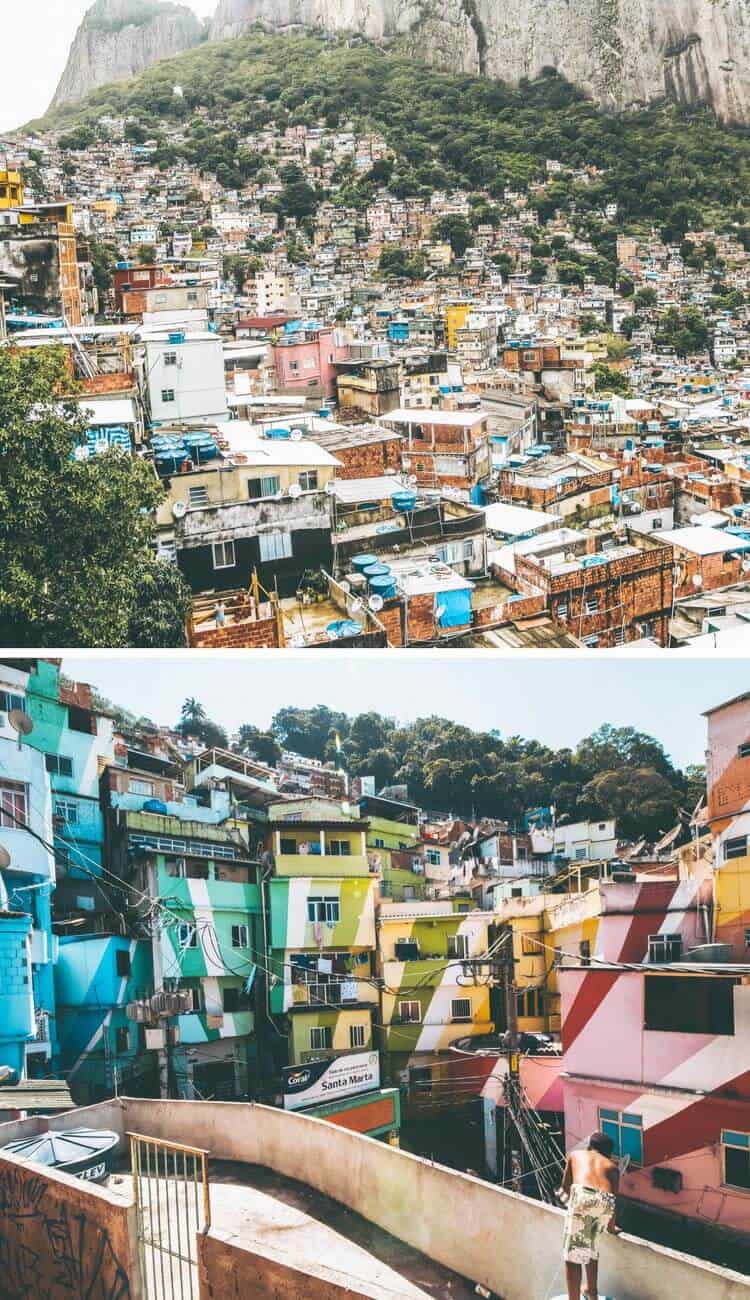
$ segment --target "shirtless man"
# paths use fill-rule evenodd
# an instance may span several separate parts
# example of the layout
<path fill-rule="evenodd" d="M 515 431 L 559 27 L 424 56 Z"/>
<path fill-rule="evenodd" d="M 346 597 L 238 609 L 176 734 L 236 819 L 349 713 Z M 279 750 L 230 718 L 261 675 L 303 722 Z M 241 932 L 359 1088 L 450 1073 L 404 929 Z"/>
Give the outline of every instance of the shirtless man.
<path fill-rule="evenodd" d="M 618 1230 L 615 1223 L 616 1199 L 619 1182 L 619 1168 L 613 1157 L 613 1142 L 604 1133 L 596 1132 L 589 1137 L 586 1149 L 575 1150 L 568 1156 L 561 1188 L 561 1198 L 567 1205 L 564 1248 L 568 1300 L 581 1300 L 582 1265 L 586 1272 L 586 1290 L 583 1300 L 598 1300 L 598 1260 L 600 1239 L 605 1230 L 617 1235 Z"/>

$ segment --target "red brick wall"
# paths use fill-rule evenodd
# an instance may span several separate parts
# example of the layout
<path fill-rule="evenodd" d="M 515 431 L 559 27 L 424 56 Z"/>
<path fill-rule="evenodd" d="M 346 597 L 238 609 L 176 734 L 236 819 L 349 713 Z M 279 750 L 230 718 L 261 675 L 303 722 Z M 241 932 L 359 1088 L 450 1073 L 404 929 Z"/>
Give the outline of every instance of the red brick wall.
<path fill-rule="evenodd" d="M 279 644 L 276 617 L 266 619 L 229 624 L 221 628 L 213 628 L 208 631 L 193 630 L 190 640 L 191 646 L 197 648 L 215 648 L 219 649 L 238 648 L 256 649 L 261 648 L 278 648 Z"/>
<path fill-rule="evenodd" d="M 401 466 L 401 439 L 396 438 L 383 442 L 377 442 L 341 450 L 336 450 L 334 454 L 341 463 L 341 467 L 336 472 L 336 477 L 342 479 L 370 478 L 400 472 Z"/>

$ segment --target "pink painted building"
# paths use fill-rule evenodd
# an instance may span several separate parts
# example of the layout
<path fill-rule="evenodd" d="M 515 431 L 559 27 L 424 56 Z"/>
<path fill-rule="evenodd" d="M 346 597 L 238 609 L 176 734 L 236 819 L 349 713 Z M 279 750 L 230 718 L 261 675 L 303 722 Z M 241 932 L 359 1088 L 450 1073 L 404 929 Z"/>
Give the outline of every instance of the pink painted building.
<path fill-rule="evenodd" d="M 611 1134 L 619 1155 L 631 1157 L 620 1191 L 632 1204 L 673 1227 L 687 1220 L 723 1231 L 746 1246 L 750 1227 L 750 966 L 705 960 L 717 954 L 708 946 L 714 934 L 714 887 L 710 874 L 687 879 L 601 886 L 602 904 L 589 959 L 563 957 L 557 972 L 560 990 L 564 1060 L 563 1086 L 567 1150 L 577 1145 L 595 1128 Z"/>
<path fill-rule="evenodd" d="M 348 345 L 337 346 L 334 340 L 334 330 L 333 326 L 317 327 L 299 325 L 298 329 L 288 325 L 272 348 L 278 388 L 282 391 L 289 391 L 311 389 L 322 391 L 325 397 L 331 399 L 336 397 L 336 361 L 345 360 L 348 355 Z"/>

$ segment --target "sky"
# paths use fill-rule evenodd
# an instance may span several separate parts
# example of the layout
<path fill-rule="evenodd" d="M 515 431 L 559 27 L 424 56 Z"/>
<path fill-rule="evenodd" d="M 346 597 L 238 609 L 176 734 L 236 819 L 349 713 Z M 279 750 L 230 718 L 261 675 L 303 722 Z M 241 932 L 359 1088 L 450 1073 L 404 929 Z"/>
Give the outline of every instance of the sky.
<path fill-rule="evenodd" d="M 25 0 L 21 3 L 1 0 L 2 17 L 3 76 L 0 80 L 0 131 L 11 130 L 44 113 L 48 107 L 66 63 L 69 50 L 82 17 L 93 0 Z M 181 0 L 202 17 L 212 15 L 216 8 L 217 0 Z"/>
<path fill-rule="evenodd" d="M 663 659 L 625 658 L 594 662 L 590 656 L 510 659 L 492 655 L 467 657 L 451 651 L 433 655 L 358 652 L 350 656 L 334 651 L 270 656 L 264 654 L 148 656 L 65 656 L 62 669 L 71 679 L 93 683 L 109 700 L 161 724 L 175 725 L 186 697 L 199 697 L 209 715 L 231 733 L 245 722 L 266 728 L 279 707 L 323 704 L 350 714 L 375 710 L 404 722 L 435 713 L 478 730 L 498 729 L 505 736 L 517 734 L 556 747 L 572 747 L 602 724 L 629 725 L 658 737 L 678 767 L 703 762 L 705 745 L 705 710 L 750 688 L 750 666 L 738 660 L 689 660 L 673 655 Z"/>

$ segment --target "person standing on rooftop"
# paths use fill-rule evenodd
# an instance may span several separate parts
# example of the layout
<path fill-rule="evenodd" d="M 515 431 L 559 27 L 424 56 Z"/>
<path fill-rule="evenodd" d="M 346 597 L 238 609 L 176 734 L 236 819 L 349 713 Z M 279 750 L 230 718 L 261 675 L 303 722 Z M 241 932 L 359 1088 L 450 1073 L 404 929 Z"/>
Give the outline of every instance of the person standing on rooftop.
<path fill-rule="evenodd" d="M 563 1253 L 565 1264 L 568 1300 L 581 1300 L 582 1271 L 585 1267 L 586 1285 L 582 1300 L 598 1300 L 598 1262 L 600 1241 L 604 1232 L 618 1233 L 615 1220 L 619 1173 L 618 1163 L 613 1159 L 613 1142 L 605 1133 L 593 1132 L 585 1149 L 571 1152 L 567 1160 L 561 1188 L 561 1198 L 567 1205 Z"/>

